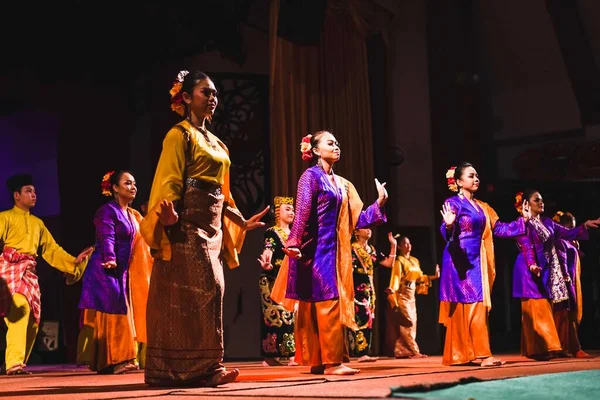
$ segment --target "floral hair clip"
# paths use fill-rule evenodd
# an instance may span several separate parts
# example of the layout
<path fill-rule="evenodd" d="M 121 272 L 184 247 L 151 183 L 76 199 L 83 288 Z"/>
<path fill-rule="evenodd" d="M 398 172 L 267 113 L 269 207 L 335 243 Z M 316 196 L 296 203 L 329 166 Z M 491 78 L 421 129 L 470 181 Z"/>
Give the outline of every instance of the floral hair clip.
<path fill-rule="evenodd" d="M 517 192 L 515 196 L 515 201 L 514 206 L 518 213 L 522 213 L 523 203 L 523 192 Z"/>
<path fill-rule="evenodd" d="M 307 161 L 313 158 L 312 146 L 310 142 L 313 135 L 309 134 L 304 137 L 303 138 L 300 145 L 300 150 L 302 154 L 302 160 Z"/>
<path fill-rule="evenodd" d="M 447 170 L 446 174 L 447 184 L 449 189 L 453 192 L 458 192 L 458 184 L 457 186 L 456 181 L 455 174 L 456 166 L 452 166 Z"/>
<path fill-rule="evenodd" d="M 115 171 L 109 171 L 103 176 L 101 184 L 102 194 L 102 195 L 107 196 L 112 196 L 111 185 L 110 179 L 112 175 L 113 175 Z"/>
<path fill-rule="evenodd" d="M 183 70 L 178 73 L 177 77 L 170 90 L 171 100 L 171 110 L 177 113 L 182 116 L 185 114 L 185 107 L 182 96 L 181 91 L 183 84 L 184 78 L 190 72 L 186 70 Z"/>
<path fill-rule="evenodd" d="M 560 211 L 557 211 L 553 217 L 552 220 L 555 222 L 560 224 L 561 217 L 564 215 L 564 212 Z"/>

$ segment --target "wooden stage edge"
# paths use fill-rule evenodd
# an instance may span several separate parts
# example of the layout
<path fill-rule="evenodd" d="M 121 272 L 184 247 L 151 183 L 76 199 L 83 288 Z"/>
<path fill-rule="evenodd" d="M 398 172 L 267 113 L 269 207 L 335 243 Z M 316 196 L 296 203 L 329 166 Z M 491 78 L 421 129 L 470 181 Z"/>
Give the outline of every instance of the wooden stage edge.
<path fill-rule="evenodd" d="M 541 362 L 528 359 L 517 354 L 495 354 L 507 362 L 503 367 L 442 366 L 440 356 L 412 360 L 404 359 L 382 358 L 375 362 L 359 363 L 354 359 L 348 365 L 362 370 L 359 374 L 352 376 L 342 376 L 310 375 L 307 367 L 299 366 L 264 367 L 261 362 L 254 361 L 225 363 L 228 368 L 239 368 L 241 372 L 238 381 L 215 388 L 152 388 L 144 385 L 144 371 L 136 371 L 121 375 L 98 375 L 83 368 L 72 365 L 43 365 L 30 367 L 31 376 L 0 376 L 0 398 L 41 399 L 136 399 L 176 398 L 187 399 L 192 397 L 233 399 L 255 398 L 274 399 L 292 398 L 315 399 L 372 399 L 389 397 L 392 387 L 401 386 L 423 385 L 448 382 L 456 382 L 464 378 L 474 378 L 482 380 L 490 380 L 552 373 L 600 369 L 600 351 L 592 351 L 594 358 L 586 359 L 565 358 Z M 573 394 L 564 393 L 565 397 Z"/>

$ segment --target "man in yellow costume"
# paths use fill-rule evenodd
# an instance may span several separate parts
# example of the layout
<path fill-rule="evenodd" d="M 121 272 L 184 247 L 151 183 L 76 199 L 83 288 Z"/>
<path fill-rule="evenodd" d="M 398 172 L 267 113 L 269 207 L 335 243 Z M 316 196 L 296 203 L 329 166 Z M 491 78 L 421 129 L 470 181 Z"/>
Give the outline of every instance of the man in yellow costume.
<path fill-rule="evenodd" d="M 14 205 L 12 209 L 0 212 L 0 282 L 0 313 L 7 325 L 5 365 L 7 375 L 28 374 L 25 367 L 37 335 L 41 315 L 40 292 L 36 270 L 36 259 L 39 251 L 48 264 L 65 273 L 72 275 L 75 280 L 79 279 L 85 267 L 91 249 L 86 249 L 76 258 L 70 255 L 57 244 L 42 221 L 30 213 L 30 209 L 34 207 L 37 199 L 32 177 L 26 174 L 19 174 L 8 179 L 7 186 L 12 194 Z"/>

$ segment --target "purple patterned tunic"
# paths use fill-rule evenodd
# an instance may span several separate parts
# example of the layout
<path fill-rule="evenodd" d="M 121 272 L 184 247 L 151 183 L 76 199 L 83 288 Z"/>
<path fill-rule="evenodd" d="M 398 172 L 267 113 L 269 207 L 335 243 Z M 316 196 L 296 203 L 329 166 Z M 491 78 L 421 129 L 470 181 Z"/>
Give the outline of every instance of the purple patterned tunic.
<path fill-rule="evenodd" d="M 551 270 L 548 258 L 545 254 L 549 248 L 555 245 L 556 239 L 575 240 L 588 239 L 588 234 L 583 225 L 573 229 L 569 229 L 561 225 L 556 223 L 551 219 L 543 216 L 540 220 L 549 232 L 549 238 L 545 241 L 539 236 L 536 230 L 532 225 L 531 221 L 527 223 L 526 230 L 526 234 L 515 238 L 521 251 L 515 262 L 513 276 L 513 297 L 518 298 L 530 298 L 535 299 L 550 298 L 549 290 L 551 283 Z M 556 254 L 561 268 L 564 273 L 567 273 L 568 266 L 566 250 L 561 251 L 564 247 L 556 246 Z M 542 273 L 540 278 L 529 271 L 529 265 L 536 265 L 542 268 Z"/>
<path fill-rule="evenodd" d="M 300 249 L 303 256 L 299 259 L 290 259 L 286 294 L 287 298 L 310 302 L 330 300 L 339 297 L 336 270 L 336 252 L 338 247 L 337 232 L 338 216 L 343 197 L 348 190 L 341 185 L 342 179 L 336 176 L 337 186 L 332 185 L 324 171 L 319 166 L 314 166 L 307 169 L 299 179 L 296 200 L 296 214 L 286 246 Z M 375 202 L 361 213 L 356 224 L 355 228 L 363 228 L 376 225 L 386 221 L 383 211 Z"/>
<path fill-rule="evenodd" d="M 441 232 L 446 242 L 442 258 L 442 264 L 440 280 L 440 301 L 463 303 L 472 303 L 484 301 L 481 267 L 481 250 L 483 233 L 488 222 L 485 212 L 479 205 L 475 206 L 467 199 L 457 195 L 447 199 L 446 201 L 457 216 L 452 229 L 448 230 L 442 220 Z M 493 235 L 497 237 L 508 238 L 523 234 L 525 230 L 523 219 L 520 218 L 510 223 L 499 222 L 495 213 L 488 205 L 488 210 L 490 214 Z"/>

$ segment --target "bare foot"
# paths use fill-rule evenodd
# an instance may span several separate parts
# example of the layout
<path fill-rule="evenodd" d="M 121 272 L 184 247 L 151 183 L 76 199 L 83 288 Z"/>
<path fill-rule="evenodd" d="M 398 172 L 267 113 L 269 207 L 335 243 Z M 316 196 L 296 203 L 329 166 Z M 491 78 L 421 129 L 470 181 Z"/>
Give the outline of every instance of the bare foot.
<path fill-rule="evenodd" d="M 494 357 L 490 356 L 482 360 L 481 365 L 483 367 L 487 367 L 500 366 L 505 364 L 505 361 L 498 359 Z"/>
<path fill-rule="evenodd" d="M 288 363 L 287 362 L 287 366 L 299 366 L 300 364 L 293 359 L 290 359 Z"/>
<path fill-rule="evenodd" d="M 365 355 L 358 358 L 357 362 L 374 362 L 378 360 L 378 357 L 371 357 L 367 355 Z"/>
<path fill-rule="evenodd" d="M 411 359 L 427 358 L 428 356 L 424 354 L 418 353 L 416 354 L 415 354 L 409 357 Z"/>
<path fill-rule="evenodd" d="M 343 364 L 336 366 L 326 367 L 324 373 L 326 375 L 353 375 L 359 373 L 360 371 L 359 369 L 355 369 L 351 368 L 348 367 Z"/>
<path fill-rule="evenodd" d="M 283 364 L 279 361 L 273 358 L 265 358 L 263 362 L 263 366 L 282 366 Z"/>
<path fill-rule="evenodd" d="M 239 369 L 233 369 L 229 370 L 224 370 L 216 373 L 209 378 L 205 383 L 205 387 L 215 387 L 224 384 L 232 382 L 236 380 L 240 373 Z"/>
<path fill-rule="evenodd" d="M 593 358 L 595 357 L 591 355 L 580 349 L 573 355 L 576 358 Z"/>
<path fill-rule="evenodd" d="M 6 375 L 31 375 L 31 372 L 25 370 L 26 365 L 24 364 L 16 364 L 6 370 Z"/>

